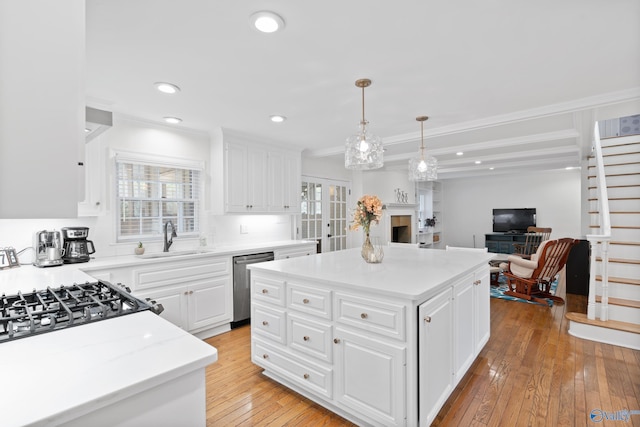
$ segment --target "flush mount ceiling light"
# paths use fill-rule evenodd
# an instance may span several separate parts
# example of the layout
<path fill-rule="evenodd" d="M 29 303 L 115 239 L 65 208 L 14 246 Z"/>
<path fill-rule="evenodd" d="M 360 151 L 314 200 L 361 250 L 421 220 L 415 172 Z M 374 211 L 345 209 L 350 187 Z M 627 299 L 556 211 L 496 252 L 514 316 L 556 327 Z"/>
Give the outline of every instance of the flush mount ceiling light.
<path fill-rule="evenodd" d="M 420 122 L 421 132 L 421 145 L 417 154 L 417 155 L 409 160 L 409 166 L 408 175 L 410 181 L 432 181 L 437 179 L 437 160 L 436 158 L 425 153 L 423 129 L 424 122 L 429 119 L 427 116 L 416 117 L 416 121 Z"/>
<path fill-rule="evenodd" d="M 356 86 L 362 89 L 362 119 L 360 123 L 358 133 L 350 136 L 346 141 L 345 158 L 345 167 L 348 169 L 360 170 L 367 169 L 376 169 L 383 166 L 383 148 L 381 139 L 377 136 L 369 133 L 366 127 L 368 123 L 365 118 L 364 109 L 364 88 L 371 85 L 371 80 L 367 79 L 360 79 L 355 82 Z"/>
<path fill-rule="evenodd" d="M 273 33 L 283 29 L 285 24 L 283 19 L 278 15 L 270 11 L 260 11 L 255 13 L 250 16 L 250 22 L 252 27 L 258 31 L 265 33 Z"/>
<path fill-rule="evenodd" d="M 178 86 L 171 83 L 163 82 L 155 82 L 154 85 L 158 91 L 168 94 L 174 94 L 180 91 L 180 89 Z"/>
<path fill-rule="evenodd" d="M 164 117 L 165 122 L 172 124 L 177 124 L 182 122 L 182 119 L 177 117 Z"/>
<path fill-rule="evenodd" d="M 270 118 L 271 121 L 275 123 L 281 123 L 285 121 L 286 119 L 286 117 L 281 115 L 271 115 Z"/>

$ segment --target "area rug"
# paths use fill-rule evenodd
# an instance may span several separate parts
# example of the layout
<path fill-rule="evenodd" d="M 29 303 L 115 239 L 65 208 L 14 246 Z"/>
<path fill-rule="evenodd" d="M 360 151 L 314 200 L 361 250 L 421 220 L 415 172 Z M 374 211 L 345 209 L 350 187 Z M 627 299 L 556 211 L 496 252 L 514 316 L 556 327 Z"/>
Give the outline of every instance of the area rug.
<path fill-rule="evenodd" d="M 491 298 L 497 298 L 526 303 L 531 304 L 540 304 L 540 303 L 504 294 L 504 292 L 508 290 L 508 287 L 506 279 L 501 273 L 498 279 L 499 286 L 491 286 L 490 293 Z M 556 289 L 558 284 L 556 279 L 551 286 L 550 293 L 555 296 Z M 545 299 L 549 306 L 553 306 L 553 300 L 549 299 Z"/>

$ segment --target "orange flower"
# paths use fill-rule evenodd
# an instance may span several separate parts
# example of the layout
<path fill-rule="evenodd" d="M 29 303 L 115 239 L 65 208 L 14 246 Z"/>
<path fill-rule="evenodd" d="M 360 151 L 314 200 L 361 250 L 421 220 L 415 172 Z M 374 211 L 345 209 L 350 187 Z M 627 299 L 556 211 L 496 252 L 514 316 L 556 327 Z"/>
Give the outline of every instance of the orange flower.
<path fill-rule="evenodd" d="M 377 196 L 365 195 L 358 200 L 356 208 L 353 214 L 353 220 L 350 229 L 356 231 L 360 226 L 368 234 L 372 222 L 378 224 L 382 215 L 382 203 Z"/>

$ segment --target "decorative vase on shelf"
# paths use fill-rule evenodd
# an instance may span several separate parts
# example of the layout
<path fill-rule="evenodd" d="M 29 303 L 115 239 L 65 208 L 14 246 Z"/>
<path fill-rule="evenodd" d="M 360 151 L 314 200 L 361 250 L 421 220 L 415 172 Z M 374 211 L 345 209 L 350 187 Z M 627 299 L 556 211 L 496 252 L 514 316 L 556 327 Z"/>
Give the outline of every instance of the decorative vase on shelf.
<path fill-rule="evenodd" d="M 372 243 L 370 238 L 369 233 L 365 233 L 365 238 L 364 242 L 362 246 L 361 253 L 362 258 L 368 263 L 378 263 L 382 262 L 384 255 L 383 249 L 381 244 L 379 243 L 378 238 L 374 238 L 374 243 Z"/>

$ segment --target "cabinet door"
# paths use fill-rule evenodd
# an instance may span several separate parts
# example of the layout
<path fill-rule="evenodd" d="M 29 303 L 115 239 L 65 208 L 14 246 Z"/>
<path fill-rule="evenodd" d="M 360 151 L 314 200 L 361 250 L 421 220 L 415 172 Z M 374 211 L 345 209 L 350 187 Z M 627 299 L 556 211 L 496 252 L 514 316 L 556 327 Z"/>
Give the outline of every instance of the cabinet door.
<path fill-rule="evenodd" d="M 247 145 L 226 143 L 225 146 L 225 192 L 224 196 L 226 212 L 247 212 L 248 200 L 248 196 L 247 192 L 248 186 L 247 182 L 248 178 L 247 173 Z"/>
<path fill-rule="evenodd" d="M 378 420 L 383 424 L 389 426 L 404 425 L 406 410 L 405 388 L 406 384 L 405 371 L 406 348 L 399 345 L 392 345 L 377 339 L 370 338 L 364 333 L 352 333 L 345 329 L 337 326 L 334 340 L 336 381 L 336 398 L 339 403 L 361 412 L 363 416 Z"/>
<path fill-rule="evenodd" d="M 247 154 L 247 175 L 245 179 L 247 186 L 247 197 L 248 207 L 247 212 L 267 212 L 267 155 L 266 151 L 254 146 L 249 146 Z"/>
<path fill-rule="evenodd" d="M 301 161 L 299 153 L 286 153 L 284 157 L 284 182 L 283 195 L 285 210 L 290 213 L 299 213 L 301 210 L 301 197 L 300 193 L 301 183 Z"/>
<path fill-rule="evenodd" d="M 170 287 L 151 291 L 137 292 L 133 293 L 138 297 L 144 299 L 149 298 L 162 305 L 164 309 L 160 316 L 177 326 L 185 330 L 188 330 L 187 306 L 188 302 L 188 290 L 186 286 Z"/>
<path fill-rule="evenodd" d="M 228 302 L 231 301 L 230 294 L 231 285 L 229 276 L 223 276 L 189 284 L 188 289 L 189 298 L 188 307 L 189 330 L 194 330 L 224 322 L 231 322 L 231 310 Z"/>
<path fill-rule="evenodd" d="M 268 207 L 269 211 L 274 212 L 285 212 L 285 200 L 284 191 L 286 184 L 285 162 L 283 153 L 279 152 L 268 152 L 268 171 L 269 181 L 268 190 L 269 194 Z"/>
<path fill-rule="evenodd" d="M 474 284 L 474 297 L 475 319 L 474 325 L 475 327 L 475 356 L 477 356 L 489 339 L 490 335 L 490 276 L 488 267 L 484 267 L 481 271 L 476 272 Z"/>
<path fill-rule="evenodd" d="M 420 426 L 429 426 L 453 389 L 453 321 L 452 290 L 449 288 L 418 307 L 419 352 L 419 400 Z"/>
<path fill-rule="evenodd" d="M 458 383 L 467 370 L 471 365 L 475 357 L 476 342 L 475 338 L 477 327 L 475 320 L 475 284 L 473 275 L 467 275 L 457 284 L 453 287 L 454 317 L 454 370 L 455 374 L 453 382 Z"/>

